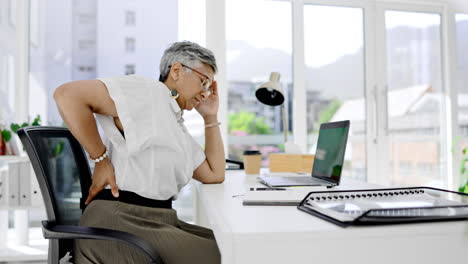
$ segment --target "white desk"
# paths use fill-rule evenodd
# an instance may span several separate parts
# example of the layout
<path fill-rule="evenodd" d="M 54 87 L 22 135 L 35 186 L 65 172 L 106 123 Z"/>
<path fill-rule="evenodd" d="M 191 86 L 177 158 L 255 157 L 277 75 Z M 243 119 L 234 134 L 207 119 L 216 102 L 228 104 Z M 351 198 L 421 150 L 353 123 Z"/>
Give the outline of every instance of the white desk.
<path fill-rule="evenodd" d="M 300 211 L 296 207 L 260 206 L 243 206 L 241 197 L 231 197 L 243 193 L 250 186 L 260 186 L 253 175 L 245 175 L 243 171 L 228 171 L 224 184 L 207 185 L 195 184 L 197 206 L 196 223 L 213 229 L 221 252 L 223 264 L 238 263 L 246 264 L 281 263 L 293 264 L 300 263 L 422 263 L 466 263 L 468 246 L 468 221 L 464 221 L 369 227 L 355 227 L 343 228 Z M 340 188 L 368 188 L 373 186 L 366 183 L 344 180 Z"/>

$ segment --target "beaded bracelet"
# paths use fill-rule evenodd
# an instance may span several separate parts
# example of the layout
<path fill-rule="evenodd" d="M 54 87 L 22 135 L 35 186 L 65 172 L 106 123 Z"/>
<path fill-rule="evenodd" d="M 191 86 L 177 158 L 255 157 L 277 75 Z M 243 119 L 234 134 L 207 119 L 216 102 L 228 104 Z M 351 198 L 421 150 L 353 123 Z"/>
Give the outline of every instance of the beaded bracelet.
<path fill-rule="evenodd" d="M 206 123 L 205 128 L 216 127 L 220 125 L 222 123 L 220 122 L 215 122 L 217 123 L 213 123 L 207 124 Z"/>
<path fill-rule="evenodd" d="M 102 161 L 106 158 L 108 157 L 108 152 L 107 147 L 105 151 L 105 152 L 99 157 L 95 159 L 90 158 L 92 159 L 91 160 L 95 162 L 96 163 L 98 163 Z"/>

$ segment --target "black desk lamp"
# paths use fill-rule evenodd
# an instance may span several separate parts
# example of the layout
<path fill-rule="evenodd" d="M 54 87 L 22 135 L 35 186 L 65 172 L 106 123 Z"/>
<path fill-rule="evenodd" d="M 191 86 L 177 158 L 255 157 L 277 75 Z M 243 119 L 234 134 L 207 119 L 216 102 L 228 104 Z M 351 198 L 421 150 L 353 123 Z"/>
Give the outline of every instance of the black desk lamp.
<path fill-rule="evenodd" d="M 285 152 L 290 153 L 300 153 L 299 148 L 292 142 L 288 142 L 287 137 L 287 133 L 288 129 L 286 119 L 286 111 L 284 102 L 285 100 L 284 92 L 279 81 L 280 79 L 280 73 L 276 72 L 271 72 L 269 80 L 258 87 L 255 93 L 257 99 L 261 102 L 266 105 L 275 106 L 282 105 L 282 111 L 283 129 L 285 149 Z"/>

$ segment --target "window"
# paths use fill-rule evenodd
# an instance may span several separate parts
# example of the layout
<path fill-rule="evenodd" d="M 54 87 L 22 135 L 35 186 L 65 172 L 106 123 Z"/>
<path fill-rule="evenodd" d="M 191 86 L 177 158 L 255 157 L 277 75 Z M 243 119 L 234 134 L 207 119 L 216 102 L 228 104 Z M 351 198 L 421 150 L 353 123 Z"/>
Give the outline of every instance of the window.
<path fill-rule="evenodd" d="M 135 74 L 135 65 L 133 64 L 128 64 L 126 65 L 125 66 L 125 75 L 128 75 Z"/>
<path fill-rule="evenodd" d="M 455 148 L 460 152 L 455 155 L 462 155 L 461 150 L 468 147 L 468 74 L 468 50 L 465 48 L 468 47 L 468 14 L 456 14 L 455 18 L 456 22 L 456 67 L 457 79 L 455 84 L 458 91 L 458 121 L 460 133 L 459 148 Z M 461 175 L 459 186 L 463 186 L 468 183 L 468 179 L 466 175 L 462 170 L 467 167 L 466 164 L 458 171 L 454 171 L 454 175 Z"/>
<path fill-rule="evenodd" d="M 3 54 L 0 52 L 0 109 L 0 126 L 5 125 L 10 122 L 12 122 L 14 117 L 15 97 L 15 62 L 13 54 Z"/>
<path fill-rule="evenodd" d="M 460 133 L 465 139 L 468 134 L 468 50 L 465 48 L 468 47 L 468 14 L 456 14 L 456 46 L 457 44 L 456 54 L 457 62 L 456 60 L 457 77 L 456 84 L 458 92 L 458 120 L 460 128 Z M 468 140 L 464 139 L 462 143 L 462 148 L 468 146 Z"/>
<path fill-rule="evenodd" d="M 288 130 L 290 134 L 293 114 L 291 110 L 293 96 L 292 73 L 292 36 L 291 3 L 284 1 L 258 0 L 226 0 L 226 30 L 228 95 L 228 125 L 229 139 L 228 154 L 230 158 L 240 160 L 244 150 L 251 149 L 257 149 L 261 151 L 264 159 L 262 166 L 268 166 L 268 153 L 284 151 L 283 131 L 281 106 L 275 107 L 264 105 L 255 98 L 255 91 L 258 86 L 268 80 L 271 72 L 279 72 L 281 76 L 280 80 L 285 94 L 285 103 L 289 125 Z M 259 19 L 259 10 L 261 10 L 261 19 Z M 289 135 L 289 141 L 293 136 Z"/>
<path fill-rule="evenodd" d="M 132 38 L 129 37 L 125 38 L 125 51 L 128 53 L 134 53 L 135 51 L 135 38 Z"/>
<path fill-rule="evenodd" d="M 399 171 L 390 169 L 388 175 L 393 185 L 426 185 L 438 187 L 445 187 L 447 177 L 441 174 L 445 162 L 442 161 L 444 142 L 441 138 L 441 125 L 443 89 L 442 75 L 441 32 L 441 16 L 436 13 L 413 12 L 385 10 L 385 21 L 387 69 L 388 138 L 390 160 L 399 164 L 418 164 L 425 163 L 424 168 L 416 165 L 409 176 L 407 170 Z"/>
<path fill-rule="evenodd" d="M 94 69 L 94 67 L 90 66 L 79 66 L 79 71 L 84 72 L 92 72 Z"/>
<path fill-rule="evenodd" d="M 135 26 L 136 22 L 136 18 L 135 11 L 131 11 L 127 10 L 125 13 L 125 25 L 128 26 Z"/>
<path fill-rule="evenodd" d="M 364 62 L 364 18 L 363 9 L 359 8 L 338 7 L 332 6 L 304 5 L 304 38 L 305 44 L 307 124 L 308 152 L 314 153 L 316 146 L 320 124 L 327 122 L 350 120 L 351 123 L 344 165 L 343 176 L 366 180 L 366 128 Z"/>
<path fill-rule="evenodd" d="M 206 46 L 205 41 L 206 34 L 205 33 L 206 21 L 205 17 L 206 12 L 205 5 L 205 0 L 178 0 L 178 41 L 188 40 L 199 44 L 202 46 Z M 198 142 L 203 145 L 205 140 L 204 135 L 204 131 L 205 131 L 203 118 L 195 111 L 185 111 L 184 116 L 185 124 L 189 132 L 194 138 Z"/>
<path fill-rule="evenodd" d="M 206 34 L 206 0 L 178 0 L 178 41 L 187 40 L 192 41 L 197 43 L 202 46 L 206 46 L 206 40 L 205 42 Z"/>
<path fill-rule="evenodd" d="M 39 31 L 40 25 L 40 21 L 39 10 L 40 12 L 39 5 L 39 1 L 30 1 L 30 41 L 32 45 L 38 46 L 40 37 Z"/>

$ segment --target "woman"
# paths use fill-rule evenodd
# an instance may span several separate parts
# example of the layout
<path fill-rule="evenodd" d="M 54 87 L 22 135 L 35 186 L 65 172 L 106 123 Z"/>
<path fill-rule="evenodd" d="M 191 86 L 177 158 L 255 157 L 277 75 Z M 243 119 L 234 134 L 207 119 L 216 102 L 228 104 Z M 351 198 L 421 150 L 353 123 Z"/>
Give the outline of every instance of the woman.
<path fill-rule="evenodd" d="M 213 79 L 217 69 L 215 58 L 212 52 L 192 42 L 176 42 L 165 51 L 161 60 L 159 81 L 133 75 L 94 80 L 75 81 L 62 85 L 56 89 L 54 96 L 60 113 L 71 132 L 86 150 L 95 163 L 91 187 L 86 201 L 88 205 L 81 218 L 81 225 L 107 228 L 129 232 L 143 238 L 153 244 L 159 251 L 165 263 L 220 263 L 220 254 L 211 230 L 185 223 L 177 219 L 176 211 L 171 208 L 171 202 L 192 177 L 203 183 L 222 183 L 224 179 L 225 155 L 217 117 L 219 101 L 217 83 Z M 137 250 L 117 242 L 91 240 L 78 240 L 76 244 L 76 263 L 145 263 L 145 257 Z M 205 152 L 194 140 L 187 131 L 183 123 L 183 110 L 192 110 L 194 107 L 205 121 Z M 105 145 L 102 141 L 97 129 L 95 115 L 110 142 Z"/>

